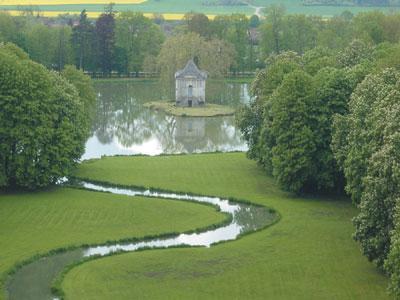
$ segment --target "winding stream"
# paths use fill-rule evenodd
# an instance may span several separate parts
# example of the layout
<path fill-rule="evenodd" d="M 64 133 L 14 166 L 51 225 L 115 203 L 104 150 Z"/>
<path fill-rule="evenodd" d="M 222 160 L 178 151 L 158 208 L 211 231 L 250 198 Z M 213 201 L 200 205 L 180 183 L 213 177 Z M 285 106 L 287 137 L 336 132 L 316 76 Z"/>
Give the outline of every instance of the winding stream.
<path fill-rule="evenodd" d="M 277 214 L 269 208 L 252 204 L 247 204 L 231 201 L 217 197 L 211 197 L 143 190 L 132 188 L 119 188 L 82 181 L 73 184 L 79 187 L 89 190 L 129 196 L 145 196 L 151 198 L 162 198 L 174 200 L 189 201 L 212 204 L 218 207 L 220 211 L 232 215 L 232 221 L 228 224 L 201 232 L 180 234 L 175 236 L 128 243 L 120 243 L 91 247 L 84 247 L 41 258 L 20 268 L 10 279 L 7 284 L 7 288 L 9 299 L 56 299 L 51 292 L 51 286 L 54 280 L 65 267 L 88 257 L 108 255 L 118 251 L 130 252 L 145 248 L 165 248 L 184 245 L 188 246 L 200 246 L 209 247 L 216 243 L 237 239 L 241 235 L 261 229 L 273 223 L 277 218 Z"/>

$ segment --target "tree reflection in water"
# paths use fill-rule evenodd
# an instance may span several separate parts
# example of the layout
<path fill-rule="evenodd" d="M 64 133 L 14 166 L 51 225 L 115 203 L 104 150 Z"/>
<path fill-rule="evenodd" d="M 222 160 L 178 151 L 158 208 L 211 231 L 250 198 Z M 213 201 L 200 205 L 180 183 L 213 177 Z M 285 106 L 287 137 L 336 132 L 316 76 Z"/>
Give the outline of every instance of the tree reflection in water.
<path fill-rule="evenodd" d="M 241 138 L 240 132 L 235 126 L 234 117 L 193 118 L 169 116 L 162 112 L 157 112 L 144 108 L 143 104 L 150 101 L 171 99 L 174 95 L 167 95 L 157 80 L 143 80 L 139 81 L 96 82 L 95 86 L 97 93 L 97 111 L 92 129 L 93 135 L 88 141 L 86 147 L 86 152 L 83 159 L 99 157 L 103 155 L 130 154 L 143 154 L 154 155 L 164 153 L 196 153 L 200 152 L 246 150 L 247 146 Z M 207 102 L 228 105 L 236 107 L 248 103 L 249 99 L 247 84 L 234 84 L 221 81 L 209 81 L 207 88 Z"/>

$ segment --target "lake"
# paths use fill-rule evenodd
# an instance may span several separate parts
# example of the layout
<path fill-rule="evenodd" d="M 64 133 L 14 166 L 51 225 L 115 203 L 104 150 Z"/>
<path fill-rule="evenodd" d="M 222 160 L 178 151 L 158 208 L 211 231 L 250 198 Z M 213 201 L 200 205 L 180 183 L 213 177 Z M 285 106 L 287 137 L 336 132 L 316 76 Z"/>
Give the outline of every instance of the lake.
<path fill-rule="evenodd" d="M 221 151 L 247 151 L 247 146 L 235 124 L 234 116 L 205 118 L 176 117 L 142 107 L 144 103 L 152 101 L 163 100 L 167 101 L 175 98 L 171 86 L 167 89 L 162 87 L 158 80 L 143 80 L 99 80 L 94 83 L 97 96 L 97 102 L 91 137 L 87 140 L 85 153 L 81 159 L 99 158 L 104 155 L 152 155 L 208 152 Z M 207 80 L 206 102 L 237 107 L 248 104 L 251 98 L 249 94 L 249 84 L 224 81 L 220 80 Z"/>

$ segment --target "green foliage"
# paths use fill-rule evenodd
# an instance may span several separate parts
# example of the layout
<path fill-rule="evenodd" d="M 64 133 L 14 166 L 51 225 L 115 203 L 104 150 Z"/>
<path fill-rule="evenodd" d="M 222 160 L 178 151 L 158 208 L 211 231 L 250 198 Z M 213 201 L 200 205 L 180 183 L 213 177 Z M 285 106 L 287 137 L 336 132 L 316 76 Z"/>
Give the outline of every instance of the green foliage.
<path fill-rule="evenodd" d="M 18 31 L 18 28 L 17 23 L 13 17 L 12 18 L 9 14 L 0 11 L 0 42 L 15 42 L 16 35 Z"/>
<path fill-rule="evenodd" d="M 159 26 L 155 24 L 141 13 L 129 12 L 124 12 L 119 14 L 116 20 L 116 45 L 118 54 L 117 57 L 117 64 L 121 72 L 140 72 L 143 68 L 146 57 L 151 56 L 157 56 L 160 50 L 164 37 Z"/>
<path fill-rule="evenodd" d="M 386 69 L 376 74 L 368 75 L 362 83 L 358 85 L 349 102 L 349 114 L 337 117 L 334 124 L 334 139 L 333 148 L 346 177 L 346 189 L 356 203 L 359 203 L 360 213 L 354 220 L 356 231 L 353 237 L 360 242 L 363 253 L 381 269 L 384 265 L 386 259 L 386 269 L 392 277 L 392 291 L 399 296 L 398 266 L 396 266 L 398 252 L 397 248 L 398 226 L 395 221 L 395 210 L 400 194 L 400 103 L 400 73 L 392 69 Z"/>
<path fill-rule="evenodd" d="M 198 34 L 203 37 L 210 37 L 211 33 L 210 29 L 210 22 L 208 18 L 205 14 L 197 13 L 188 13 L 184 15 L 184 20 L 186 23 L 187 28 L 189 32 L 193 32 Z"/>
<path fill-rule="evenodd" d="M 29 59 L 29 55 L 20 48 L 14 44 L 12 43 L 7 43 L 3 45 L 2 44 L 1 48 L 3 51 L 8 53 L 9 54 L 15 55 L 18 59 L 24 60 L 28 60 Z"/>
<path fill-rule="evenodd" d="M 83 10 L 80 15 L 79 20 L 79 24 L 73 28 L 72 35 L 72 42 L 75 58 L 76 64 L 80 69 L 85 70 L 89 69 L 90 70 L 94 70 L 94 55 L 93 55 L 95 47 L 94 40 L 95 35 L 95 31 L 94 27 L 90 21 L 87 16 L 86 10 Z"/>
<path fill-rule="evenodd" d="M 274 91 L 281 83 L 286 75 L 295 70 L 300 70 L 301 57 L 293 52 L 285 52 L 278 55 L 271 55 L 267 61 L 267 69 L 259 72 L 252 84 L 251 92 L 257 99 L 248 105 L 242 108 L 236 113 L 236 120 L 237 124 L 249 146 L 248 157 L 255 159 L 264 166 L 268 173 L 272 173 L 272 163 L 270 155 L 269 155 L 274 142 L 267 130 L 270 125 L 271 119 L 269 112 L 270 103 L 269 98 Z M 262 136 L 260 134 L 263 129 Z"/>
<path fill-rule="evenodd" d="M 97 39 L 97 54 L 98 64 L 102 72 L 108 74 L 112 71 L 115 64 L 114 62 L 115 56 L 114 52 L 115 50 L 115 19 L 114 14 L 112 11 L 112 4 L 110 10 L 110 12 L 101 14 L 99 18 L 96 21 L 96 25 L 95 27 Z"/>
<path fill-rule="evenodd" d="M 382 43 L 376 47 L 374 53 L 374 57 L 376 69 L 381 70 L 387 68 L 394 68 L 398 70 L 400 70 L 400 44 L 399 44 Z"/>
<path fill-rule="evenodd" d="M 283 82 L 275 91 L 271 97 L 271 114 L 273 118 L 270 128 L 266 129 L 270 131 L 275 144 L 271 149 L 273 174 L 279 183 L 284 189 L 295 192 L 300 192 L 308 188 L 312 187 L 313 183 L 311 178 L 317 171 L 313 162 L 313 155 L 316 150 L 315 139 L 313 130 L 310 126 L 310 121 L 308 112 L 312 104 L 312 78 L 303 71 L 294 71 L 284 78 Z"/>
<path fill-rule="evenodd" d="M 284 6 L 280 5 L 272 5 L 267 9 L 266 14 L 267 21 L 264 26 L 263 35 L 264 35 L 263 39 L 264 51 L 268 53 L 269 52 L 273 52 L 279 54 L 282 50 L 282 38 L 284 22 L 284 18 L 285 10 Z"/>
<path fill-rule="evenodd" d="M 10 47 L 0 47 L 0 135 L 1 141 L 0 162 L 1 168 L 0 187 L 21 187 L 29 189 L 34 189 L 55 183 L 58 179 L 67 175 L 83 153 L 85 139 L 87 135 L 88 126 L 83 113 L 83 104 L 80 100 L 76 88 L 56 73 L 47 71 L 44 67 L 26 59 L 22 59 L 9 51 Z"/>
<path fill-rule="evenodd" d="M 78 92 L 80 99 L 83 104 L 84 114 L 89 126 L 90 124 L 91 116 L 92 116 L 96 98 L 95 92 L 92 83 L 91 79 L 80 70 L 77 70 L 75 66 L 67 65 L 61 73 L 62 76 L 67 79 L 70 83 L 74 85 Z"/>
<path fill-rule="evenodd" d="M 366 60 L 370 60 L 372 55 L 372 48 L 367 45 L 366 43 L 361 40 L 354 40 L 344 49 L 339 53 L 337 59 L 340 66 L 345 67 L 351 67 L 361 63 Z"/>
<path fill-rule="evenodd" d="M 302 61 L 303 63 L 304 69 L 307 73 L 311 75 L 315 75 L 318 71 L 325 67 L 337 67 L 336 61 L 334 57 L 334 52 L 328 48 L 322 47 L 316 47 L 304 53 L 302 57 Z"/>
<path fill-rule="evenodd" d="M 228 72 L 230 67 L 234 64 L 234 59 L 235 51 L 230 43 L 215 39 L 207 40 L 195 33 L 187 33 L 189 34 L 178 35 L 168 38 L 163 45 L 158 58 L 158 65 L 161 72 L 161 76 L 165 81 L 169 82 L 175 77 L 173 77 L 176 71 L 183 68 L 189 59 L 193 58 L 197 58 L 199 67 L 207 71 L 211 77 L 221 77 Z"/>
<path fill-rule="evenodd" d="M 363 177 L 365 176 L 368 165 L 368 159 L 371 157 L 380 141 L 380 136 L 373 132 L 372 126 L 379 126 L 375 124 L 370 116 L 374 108 L 374 103 L 377 103 L 391 92 L 395 83 L 395 78 L 387 72 L 380 76 L 370 75 L 357 87 L 349 102 L 350 110 L 349 115 L 335 117 L 334 140 L 333 147 L 338 161 L 346 176 L 346 191 L 351 195 L 354 202 L 359 204 L 363 188 Z M 382 121 L 377 122 L 381 125 Z"/>
<path fill-rule="evenodd" d="M 309 191 L 340 191 L 343 184 L 343 177 L 336 163 L 330 146 L 331 142 L 331 128 L 333 121 L 333 115 L 337 113 L 342 114 L 347 111 L 347 102 L 354 88 L 355 77 L 353 69 L 345 70 L 325 66 L 336 65 L 333 53 L 326 48 L 315 48 L 300 56 L 292 52 L 286 52 L 268 57 L 266 70 L 260 72 L 253 83 L 252 91 L 256 99 L 250 106 L 242 109 L 238 114 L 237 119 L 238 125 L 249 145 L 249 157 L 255 159 L 264 166 L 267 172 L 273 174 L 284 189 L 297 193 Z"/>

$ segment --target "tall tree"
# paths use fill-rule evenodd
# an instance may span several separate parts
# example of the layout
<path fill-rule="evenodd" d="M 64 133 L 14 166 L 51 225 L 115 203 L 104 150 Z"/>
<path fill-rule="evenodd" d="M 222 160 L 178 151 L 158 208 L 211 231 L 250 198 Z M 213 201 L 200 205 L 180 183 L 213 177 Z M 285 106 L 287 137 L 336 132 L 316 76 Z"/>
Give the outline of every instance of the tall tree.
<path fill-rule="evenodd" d="M 227 33 L 225 39 L 233 45 L 236 53 L 235 60 L 236 63 L 233 69 L 235 71 L 245 71 L 247 67 L 247 60 L 246 62 L 249 45 L 250 47 L 248 32 L 249 26 L 249 22 L 248 18 L 244 15 L 240 14 L 233 14 L 230 18 L 231 25 L 228 28 Z"/>
<path fill-rule="evenodd" d="M 116 23 L 116 43 L 118 54 L 118 66 L 126 72 L 135 72 L 137 73 L 143 69 L 145 60 L 147 56 L 157 56 L 160 50 L 162 42 L 164 41 L 164 36 L 159 26 L 155 24 L 141 13 L 127 12 L 123 12 L 119 14 Z"/>
<path fill-rule="evenodd" d="M 397 144 L 392 144 L 394 138 L 400 130 L 400 89 L 399 85 L 400 79 L 400 74 L 389 68 L 377 74 L 367 76 L 363 82 L 358 85 L 349 103 L 349 114 L 336 118 L 334 125 L 334 147 L 335 153 L 346 177 L 346 190 L 352 197 L 355 203 L 359 203 L 360 213 L 354 220 L 356 227 L 355 239 L 361 243 L 362 250 L 367 257 L 381 268 L 387 256 L 390 246 L 390 232 L 393 228 L 394 207 L 396 200 L 400 195 L 398 173 L 399 159 L 397 153 Z"/>
<path fill-rule="evenodd" d="M 308 113 L 312 106 L 312 97 L 313 89 L 311 76 L 302 71 L 294 71 L 285 77 L 282 83 L 277 89 L 272 96 L 272 101 L 271 109 L 273 112 L 273 119 L 270 130 L 276 144 L 271 148 L 273 173 L 280 185 L 287 190 L 295 192 L 300 192 L 312 187 L 315 182 L 313 178 L 317 172 L 318 168 L 314 161 L 314 156 L 317 150 L 315 133 L 312 126 L 312 116 Z"/>
<path fill-rule="evenodd" d="M 199 13 L 186 13 L 184 17 L 185 22 L 189 32 L 192 32 L 197 33 L 201 36 L 208 38 L 210 35 L 210 22 L 208 18 L 205 14 Z"/>
<path fill-rule="evenodd" d="M 283 19 L 285 12 L 285 8 L 281 5 L 270 5 L 272 6 L 268 7 L 266 16 L 267 20 L 266 25 L 270 28 L 272 35 L 274 52 L 278 54 L 281 52 L 282 48 L 281 42 L 283 30 Z"/>
<path fill-rule="evenodd" d="M 72 29 L 68 26 L 61 26 L 61 27 L 57 29 L 58 42 L 57 45 L 55 54 L 56 68 L 60 71 L 63 69 L 66 64 L 72 64 L 73 62 L 73 57 L 71 41 Z"/>
<path fill-rule="evenodd" d="M 97 62 L 102 72 L 108 74 L 111 72 L 114 65 L 115 38 L 115 22 L 114 13 L 111 8 L 109 11 L 104 13 L 100 15 L 96 22 L 97 53 Z"/>
<path fill-rule="evenodd" d="M 93 46 L 94 28 L 90 21 L 88 20 L 86 10 L 83 10 L 80 15 L 79 22 L 77 26 L 73 27 L 72 39 L 72 43 L 74 47 L 75 54 L 77 61 L 77 65 L 79 69 L 85 70 L 90 66 L 91 62 L 91 58 L 93 58 Z"/>

